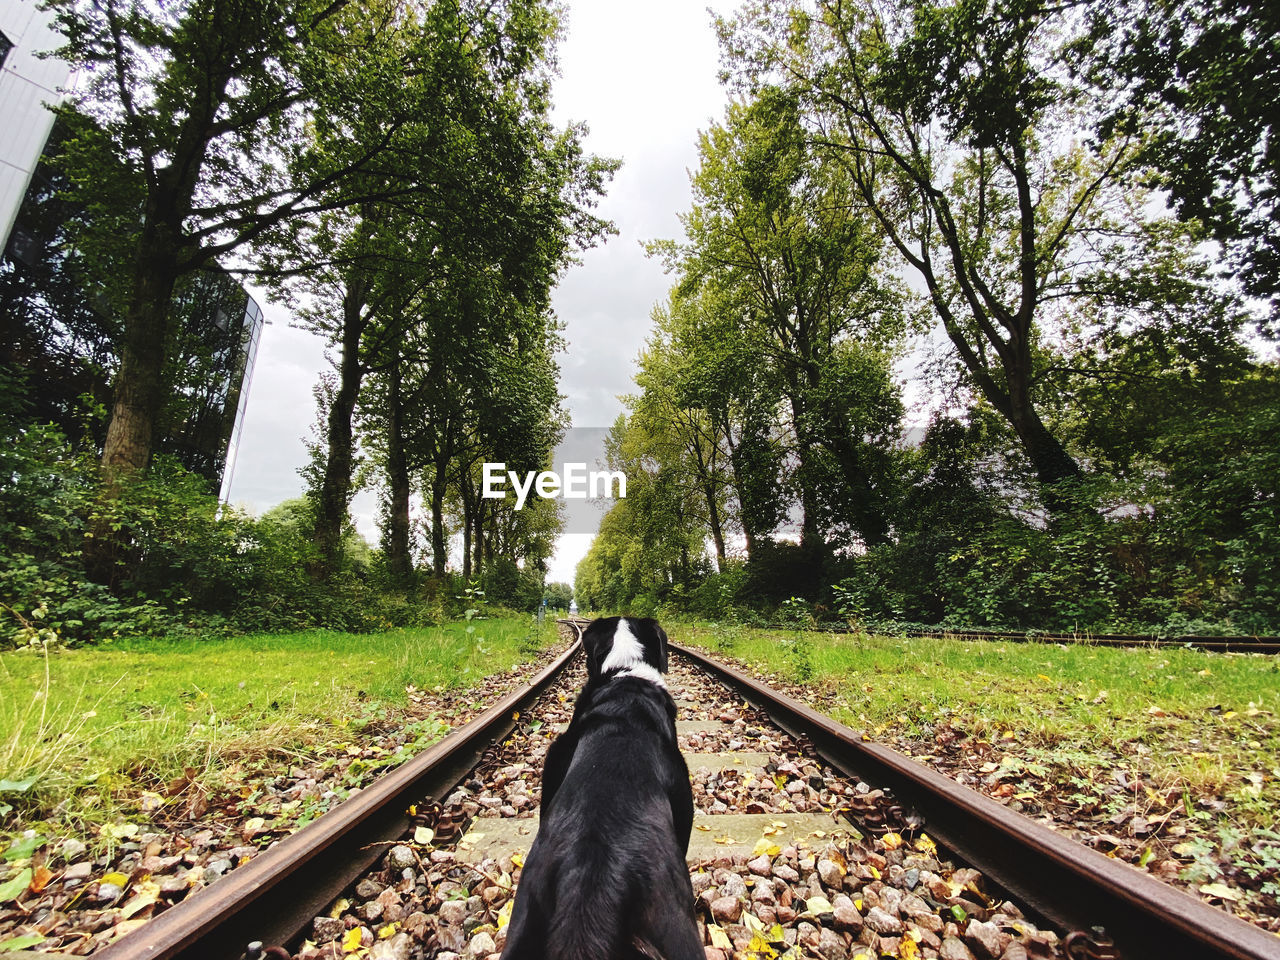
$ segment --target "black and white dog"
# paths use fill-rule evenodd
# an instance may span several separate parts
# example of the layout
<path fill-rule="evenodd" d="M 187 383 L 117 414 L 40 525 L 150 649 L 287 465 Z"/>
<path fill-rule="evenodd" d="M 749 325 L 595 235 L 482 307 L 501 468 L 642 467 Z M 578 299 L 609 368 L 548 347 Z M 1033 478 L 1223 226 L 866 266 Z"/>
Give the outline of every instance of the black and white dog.
<path fill-rule="evenodd" d="M 502 957 L 506 960 L 701 960 L 706 956 L 697 934 L 690 880 L 685 860 L 694 813 L 687 766 L 675 738 L 675 705 L 660 674 L 667 669 L 667 636 L 655 620 L 611 617 L 593 621 L 582 634 L 589 678 L 576 702 L 572 723 L 548 750 L 543 772 L 539 830 L 524 866 Z"/>

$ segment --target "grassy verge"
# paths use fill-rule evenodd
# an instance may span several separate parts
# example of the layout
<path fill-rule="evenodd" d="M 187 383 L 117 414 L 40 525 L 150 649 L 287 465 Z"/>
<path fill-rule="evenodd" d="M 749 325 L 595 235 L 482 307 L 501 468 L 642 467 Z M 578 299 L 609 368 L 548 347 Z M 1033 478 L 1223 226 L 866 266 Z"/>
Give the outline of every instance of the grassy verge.
<path fill-rule="evenodd" d="M 1280 917 L 1280 657 L 1212 654 L 1183 648 L 1124 649 L 1083 645 L 1022 644 L 759 630 L 712 624 L 672 625 L 672 637 L 744 664 L 836 718 L 1028 814 L 1080 829 L 1095 847 L 1192 887 L 1241 913 Z"/>
<path fill-rule="evenodd" d="M 138 793 L 180 779 L 199 783 L 203 792 L 213 794 L 248 768 L 286 770 L 349 740 L 372 723 L 424 721 L 422 703 L 452 691 L 464 691 L 532 656 L 556 639 L 553 623 L 539 630 L 530 618 L 457 623 L 435 628 L 355 635 L 319 631 L 210 640 L 119 642 L 100 647 L 42 654 L 29 650 L 0 653 L 0 822 L 19 830 L 43 821 L 61 833 L 78 826 L 83 833 L 116 818 L 121 803 L 135 807 Z M 430 740 L 448 727 L 436 724 Z"/>

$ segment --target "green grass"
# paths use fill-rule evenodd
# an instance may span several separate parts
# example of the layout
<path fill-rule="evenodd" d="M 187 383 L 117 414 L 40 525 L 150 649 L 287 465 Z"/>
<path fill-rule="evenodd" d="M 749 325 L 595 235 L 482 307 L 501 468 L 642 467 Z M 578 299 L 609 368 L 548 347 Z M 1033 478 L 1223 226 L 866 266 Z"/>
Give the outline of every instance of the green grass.
<path fill-rule="evenodd" d="M 321 631 L 202 640 L 119 641 L 103 646 L 51 652 L 47 658 L 32 649 L 0 653 L 0 782 L 0 811 L 17 827 L 37 818 L 106 821 L 122 794 L 182 776 L 188 767 L 206 781 L 249 761 L 282 767 L 313 754 L 319 744 L 341 741 L 372 719 L 404 717 L 411 713 L 407 687 L 423 691 L 465 689 L 528 658 L 555 639 L 554 623 L 537 630 L 530 617 L 357 635 Z"/>
<path fill-rule="evenodd" d="M 1143 774 L 1163 783 L 1185 783 L 1192 791 L 1219 793 L 1240 804 L 1240 812 L 1273 824 L 1280 809 L 1280 657 L 1211 654 L 1183 648 L 1137 649 L 1029 643 L 1010 643 L 773 631 L 697 624 L 673 627 L 674 638 L 739 659 L 763 671 L 806 686 L 828 714 L 849 725 L 888 738 L 921 738 L 942 718 L 962 725 L 971 736 L 1014 739 L 1024 751 L 1052 756 L 1074 755 L 1082 765 L 1104 767 L 1121 756 L 1137 755 Z"/>

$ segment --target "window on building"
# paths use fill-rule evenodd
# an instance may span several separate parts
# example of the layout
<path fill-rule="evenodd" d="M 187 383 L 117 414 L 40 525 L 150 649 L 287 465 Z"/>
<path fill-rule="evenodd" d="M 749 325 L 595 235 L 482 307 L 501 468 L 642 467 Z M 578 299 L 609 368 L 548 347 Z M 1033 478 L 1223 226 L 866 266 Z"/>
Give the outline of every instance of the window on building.
<path fill-rule="evenodd" d="M 0 30 L 0 69 L 6 63 L 9 52 L 13 49 L 13 42 Z"/>

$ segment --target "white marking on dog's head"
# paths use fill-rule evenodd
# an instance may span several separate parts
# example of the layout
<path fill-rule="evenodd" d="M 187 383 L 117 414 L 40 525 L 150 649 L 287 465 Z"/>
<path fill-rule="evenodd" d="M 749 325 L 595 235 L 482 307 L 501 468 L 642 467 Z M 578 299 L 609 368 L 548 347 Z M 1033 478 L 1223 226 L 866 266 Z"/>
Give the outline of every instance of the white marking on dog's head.
<path fill-rule="evenodd" d="M 617 624 L 609 653 L 601 667 L 601 673 L 616 669 L 624 669 L 645 664 L 643 646 L 632 631 L 626 618 L 620 618 Z"/>
<path fill-rule="evenodd" d="M 639 664 L 623 671 L 618 674 L 620 676 L 630 676 L 649 681 L 661 688 L 666 689 L 665 681 L 657 669 L 648 664 Z"/>

